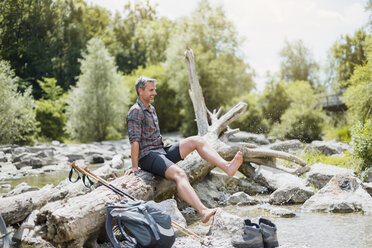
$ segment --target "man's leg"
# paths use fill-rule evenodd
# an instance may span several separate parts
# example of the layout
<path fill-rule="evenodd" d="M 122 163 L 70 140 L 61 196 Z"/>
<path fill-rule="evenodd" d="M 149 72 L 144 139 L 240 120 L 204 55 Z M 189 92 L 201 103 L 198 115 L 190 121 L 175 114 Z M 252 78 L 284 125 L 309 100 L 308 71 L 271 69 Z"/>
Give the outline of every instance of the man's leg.
<path fill-rule="evenodd" d="M 176 165 L 172 165 L 166 170 L 165 175 L 166 178 L 175 182 L 177 186 L 177 191 L 181 198 L 195 209 L 201 217 L 201 221 L 204 223 L 208 222 L 211 216 L 213 216 L 218 209 L 210 209 L 204 206 L 197 195 L 195 191 L 190 184 L 187 176 L 185 172 L 180 168 Z"/>
<path fill-rule="evenodd" d="M 180 154 L 182 158 L 184 158 L 193 151 L 196 150 L 202 158 L 216 166 L 225 171 L 227 175 L 231 176 L 235 175 L 236 172 L 239 168 L 242 163 L 243 158 L 242 157 L 242 153 L 239 151 L 235 156 L 233 160 L 229 162 L 223 159 L 202 137 L 198 136 L 193 136 L 185 139 L 180 142 Z"/>

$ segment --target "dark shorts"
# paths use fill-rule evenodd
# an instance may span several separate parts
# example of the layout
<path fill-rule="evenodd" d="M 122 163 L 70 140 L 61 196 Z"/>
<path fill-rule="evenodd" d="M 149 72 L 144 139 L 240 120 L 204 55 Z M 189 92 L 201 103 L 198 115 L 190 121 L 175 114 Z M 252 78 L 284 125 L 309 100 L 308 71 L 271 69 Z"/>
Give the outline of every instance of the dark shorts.
<path fill-rule="evenodd" d="M 164 149 L 166 153 L 167 154 L 161 154 L 157 152 L 151 152 L 147 155 L 139 160 L 139 167 L 144 170 L 165 178 L 165 172 L 171 165 L 175 164 L 181 160 L 182 160 L 179 149 L 179 143 L 178 143 L 165 148 Z"/>

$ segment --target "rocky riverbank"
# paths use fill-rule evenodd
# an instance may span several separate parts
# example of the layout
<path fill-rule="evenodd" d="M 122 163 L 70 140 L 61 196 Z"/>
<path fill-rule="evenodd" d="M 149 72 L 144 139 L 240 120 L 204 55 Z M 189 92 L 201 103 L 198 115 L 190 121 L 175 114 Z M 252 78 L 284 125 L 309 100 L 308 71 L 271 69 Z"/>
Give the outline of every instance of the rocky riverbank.
<path fill-rule="evenodd" d="M 215 169 L 201 180 L 197 181 L 193 185 L 204 204 L 209 207 L 249 206 L 263 210 L 269 218 L 289 218 L 297 216 L 299 211 L 303 213 L 311 212 L 340 213 L 362 213 L 367 216 L 372 216 L 371 181 L 363 182 L 356 176 L 354 171 L 338 167 L 333 165 L 317 164 L 312 165 L 310 171 L 303 177 L 296 176 L 270 166 L 252 164 L 251 177 L 246 177 L 241 174 L 231 178 Z M 20 147 L 16 146 L 0 146 L 0 187 L 5 188 L 9 192 L 1 194 L 0 211 L 4 217 L 7 224 L 11 224 L 15 227 L 23 223 L 23 226 L 34 226 L 39 211 L 46 203 L 69 198 L 86 193 L 95 189 L 87 189 L 81 183 L 73 184 L 65 180 L 54 186 L 48 185 L 40 189 L 26 184 L 21 184 L 13 188 L 8 181 L 16 178 L 20 178 L 31 175 L 40 175 L 50 173 L 57 170 L 68 171 L 72 162 L 76 161 L 82 166 L 86 164 L 96 164 L 95 173 L 105 178 L 116 178 L 118 173 L 130 166 L 130 144 L 127 140 L 108 142 L 100 142 L 88 144 L 70 145 L 53 142 L 49 145 L 41 145 Z M 314 151 L 327 155 L 342 156 L 343 152 L 349 149 L 348 145 L 336 142 L 328 142 L 316 141 L 310 144 L 304 144 L 297 140 L 276 141 L 272 138 L 268 139 L 264 136 L 241 132 L 230 138 L 230 142 L 247 142 L 274 150 L 298 154 L 304 151 Z M 231 247 L 231 235 L 224 235 L 227 233 L 241 235 L 242 216 L 231 215 L 224 211 L 220 211 L 208 227 L 199 223 L 196 230 L 204 229 L 210 247 Z M 20 242 L 19 246 L 30 244 L 36 247 L 52 246 L 52 244 L 42 239 L 36 231 L 20 227 L 15 233 L 15 238 Z M 176 196 L 178 204 L 174 201 L 173 218 L 177 218 L 179 222 L 186 226 L 188 222 L 182 217 L 190 213 L 190 208 Z M 188 237 L 178 236 L 174 247 L 206 247 Z M 170 144 L 176 142 L 181 138 L 177 135 L 165 135 L 165 142 Z M 298 206 L 296 211 L 286 207 L 292 205 Z M 108 244 L 101 244 L 102 248 Z M 92 247 L 97 245 L 92 243 Z"/>

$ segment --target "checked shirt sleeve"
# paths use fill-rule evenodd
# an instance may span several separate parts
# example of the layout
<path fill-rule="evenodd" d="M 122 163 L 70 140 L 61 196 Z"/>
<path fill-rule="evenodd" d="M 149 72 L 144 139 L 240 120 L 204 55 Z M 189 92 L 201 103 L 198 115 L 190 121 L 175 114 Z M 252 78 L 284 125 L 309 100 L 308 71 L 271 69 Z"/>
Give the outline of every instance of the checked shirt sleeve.
<path fill-rule="evenodd" d="M 141 130 L 143 115 L 142 110 L 134 108 L 135 109 L 131 109 L 127 116 L 127 127 L 128 135 L 130 143 L 136 142 L 134 141 L 140 142 L 141 134 Z"/>

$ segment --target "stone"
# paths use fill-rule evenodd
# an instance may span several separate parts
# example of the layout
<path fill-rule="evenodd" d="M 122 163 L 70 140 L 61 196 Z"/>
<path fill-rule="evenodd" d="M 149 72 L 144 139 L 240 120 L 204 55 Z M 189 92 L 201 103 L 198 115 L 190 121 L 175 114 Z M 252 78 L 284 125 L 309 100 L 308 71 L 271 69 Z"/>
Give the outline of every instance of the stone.
<path fill-rule="evenodd" d="M 305 186 L 305 180 L 294 175 L 290 174 L 278 169 L 266 166 L 259 166 L 256 170 L 256 172 L 254 180 L 264 186 L 268 188 L 269 190 L 274 191 L 279 188 L 285 185 L 289 184 L 301 186 Z"/>
<path fill-rule="evenodd" d="M 343 213 L 358 212 L 362 212 L 368 215 L 372 215 L 372 197 L 363 187 L 360 180 L 356 177 L 344 175 L 336 175 L 320 190 L 315 194 L 311 197 L 302 205 L 301 210 L 307 212 L 317 211 L 324 212 Z"/>
<path fill-rule="evenodd" d="M 28 152 L 27 151 L 26 148 L 22 147 L 16 147 L 18 148 L 14 148 L 12 154 L 14 155 L 18 155 L 24 153 Z"/>
<path fill-rule="evenodd" d="M 39 190 L 39 188 L 30 186 L 25 182 L 23 182 L 19 184 L 12 190 L 6 194 L 7 197 L 20 194 L 31 191 L 35 191 Z"/>
<path fill-rule="evenodd" d="M 291 153 L 298 153 L 302 151 L 303 149 L 303 144 L 298 140 L 287 140 L 285 141 L 278 141 L 274 143 L 267 146 L 267 148 L 278 151 L 281 151 Z"/>
<path fill-rule="evenodd" d="M 69 162 L 74 162 L 72 161 L 80 160 L 84 159 L 84 156 L 81 154 L 73 154 L 69 153 L 71 154 L 65 154 L 65 155 L 68 159 Z"/>
<path fill-rule="evenodd" d="M 364 183 L 362 184 L 366 191 L 372 196 L 372 183 Z"/>
<path fill-rule="evenodd" d="M 31 165 L 30 162 L 30 160 L 22 160 L 22 161 L 14 163 L 14 166 L 19 170 L 25 167 L 27 167 Z"/>
<path fill-rule="evenodd" d="M 258 203 L 258 201 L 252 197 L 247 194 L 243 192 L 238 192 L 230 196 L 227 200 L 228 203 L 232 205 L 239 205 L 237 206 L 246 205 L 253 205 Z"/>
<path fill-rule="evenodd" d="M 260 185 L 252 180 L 252 181 L 249 180 L 245 178 L 239 178 L 235 176 L 234 177 L 230 177 L 225 173 L 220 171 L 216 169 L 215 169 L 211 171 L 207 177 L 207 179 L 211 181 L 216 187 L 219 191 L 222 191 L 226 193 L 232 194 L 241 191 L 251 195 L 256 194 L 261 194 L 267 192 L 267 188 L 263 186 Z"/>
<path fill-rule="evenodd" d="M 50 149 L 45 150 L 41 151 L 36 154 L 36 157 L 43 158 L 53 158 L 54 154 L 54 151 Z"/>
<path fill-rule="evenodd" d="M 186 220 L 182 214 L 179 210 L 177 206 L 177 203 L 175 199 L 168 199 L 159 203 L 162 207 L 170 216 L 172 220 L 173 221 L 180 225 L 180 226 L 185 227 L 187 226 L 187 224 Z"/>
<path fill-rule="evenodd" d="M 43 165 L 43 161 L 39 158 L 33 157 L 35 158 L 31 158 L 30 163 L 30 165 L 32 166 L 32 170 L 33 169 L 41 168 Z"/>
<path fill-rule="evenodd" d="M 270 209 L 270 214 L 274 216 L 285 218 L 292 218 L 296 216 L 296 214 L 295 212 L 284 208 L 279 208 L 278 207 Z"/>
<path fill-rule="evenodd" d="M 90 156 L 89 156 L 87 160 L 88 163 L 93 164 L 104 163 L 105 161 L 105 159 L 99 154 L 94 154 Z"/>
<path fill-rule="evenodd" d="M 59 141 L 55 140 L 54 139 L 51 143 L 51 145 L 55 146 L 59 146 L 61 143 Z"/>
<path fill-rule="evenodd" d="M 261 145 L 266 145 L 270 143 L 268 139 L 266 139 L 265 135 L 261 134 L 250 133 L 248 132 L 241 131 L 229 137 L 229 141 L 232 142 L 242 142 L 253 143 Z"/>
<path fill-rule="evenodd" d="M 370 168 L 372 167 L 368 168 L 361 172 L 361 177 L 363 181 L 369 183 L 367 182 L 372 183 L 372 168 Z"/>
<path fill-rule="evenodd" d="M 115 169 L 120 169 L 124 167 L 124 156 L 121 154 L 116 154 L 112 159 L 110 163 L 110 166 Z"/>
<path fill-rule="evenodd" d="M 208 234 L 209 235 L 224 237 L 232 237 L 232 234 L 239 235 L 243 234 L 243 219 L 235 215 L 230 214 L 220 209 L 219 208 L 213 218 L 213 221 L 210 227 Z"/>
<path fill-rule="evenodd" d="M 9 184 L 1 184 L 0 187 L 2 189 L 11 189 L 11 185 Z"/>
<path fill-rule="evenodd" d="M 314 195 L 314 191 L 311 187 L 307 187 L 303 186 L 287 184 L 287 185 L 282 186 L 273 192 L 270 196 L 270 203 L 275 205 L 292 204 L 298 204 L 303 203 L 313 195 Z"/>
<path fill-rule="evenodd" d="M 334 141 L 327 141 L 329 142 L 321 141 L 314 141 L 310 144 L 306 146 L 305 151 L 318 152 L 322 153 L 324 155 L 329 156 L 335 154 L 339 154 L 350 149 L 350 146 L 346 144 L 339 142 L 337 142 L 333 140 Z"/>
<path fill-rule="evenodd" d="M 327 164 L 319 163 L 318 163 L 311 165 L 310 170 L 307 174 L 307 180 L 306 178 L 307 185 L 313 185 L 316 189 L 320 189 L 326 185 L 330 180 L 330 179 L 336 175 L 347 175 L 354 176 L 355 174 L 354 170 L 339 167 L 337 166 Z"/>
<path fill-rule="evenodd" d="M 213 183 L 207 179 L 203 179 L 193 184 L 193 186 L 197 194 L 204 205 L 209 208 L 217 207 L 221 205 L 225 205 L 226 197 L 224 193 L 219 191 Z"/>

